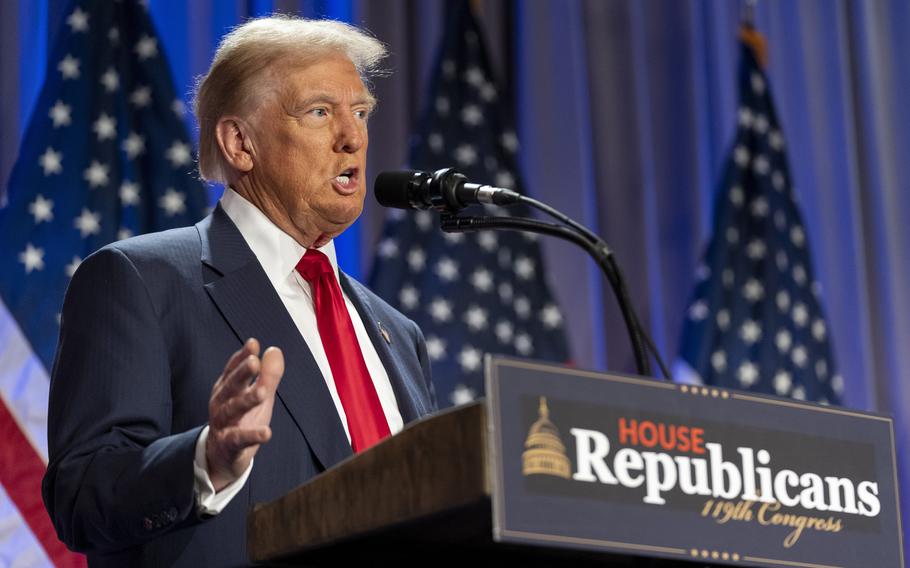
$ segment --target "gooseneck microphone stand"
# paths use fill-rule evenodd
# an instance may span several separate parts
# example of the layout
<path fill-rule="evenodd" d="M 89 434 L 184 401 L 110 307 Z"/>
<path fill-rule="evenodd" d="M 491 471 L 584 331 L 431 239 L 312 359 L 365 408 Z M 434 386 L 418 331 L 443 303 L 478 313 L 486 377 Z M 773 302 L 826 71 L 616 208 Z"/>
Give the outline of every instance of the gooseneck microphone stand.
<path fill-rule="evenodd" d="M 416 192 L 417 185 L 413 182 L 403 193 L 400 189 L 396 196 L 380 196 L 380 180 L 377 178 L 377 197 L 382 205 L 422 209 L 435 209 L 440 212 L 441 230 L 451 233 L 463 233 L 484 230 L 512 230 L 553 236 L 573 243 L 585 250 L 601 269 L 610 285 L 619 306 L 632 347 L 637 373 L 644 376 L 652 376 L 648 351 L 652 354 L 660 369 L 664 379 L 672 380 L 672 376 L 640 321 L 631 302 L 623 276 L 612 252 L 605 242 L 590 230 L 554 208 L 537 200 L 511 191 L 468 183 L 464 176 L 451 168 L 447 168 L 420 179 L 422 184 L 437 184 L 421 188 L 421 193 Z M 561 224 L 542 221 L 526 217 L 460 215 L 462 208 L 475 203 L 491 203 L 506 205 L 521 203 L 538 210 L 558 220 Z M 401 176 L 412 172 L 401 172 L 388 176 Z"/>

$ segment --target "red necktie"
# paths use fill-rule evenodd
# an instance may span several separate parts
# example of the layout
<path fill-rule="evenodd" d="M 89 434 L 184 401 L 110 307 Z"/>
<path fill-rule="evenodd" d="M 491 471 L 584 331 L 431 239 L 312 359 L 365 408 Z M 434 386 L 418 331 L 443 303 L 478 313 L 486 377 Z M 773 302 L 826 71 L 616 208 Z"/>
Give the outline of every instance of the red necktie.
<path fill-rule="evenodd" d="M 318 250 L 309 249 L 295 267 L 311 286 L 317 321 L 318 329 L 334 380 L 337 392 L 345 412 L 354 453 L 367 449 L 389 435 L 390 430 L 373 383 L 367 368 L 337 279 L 328 258 Z"/>

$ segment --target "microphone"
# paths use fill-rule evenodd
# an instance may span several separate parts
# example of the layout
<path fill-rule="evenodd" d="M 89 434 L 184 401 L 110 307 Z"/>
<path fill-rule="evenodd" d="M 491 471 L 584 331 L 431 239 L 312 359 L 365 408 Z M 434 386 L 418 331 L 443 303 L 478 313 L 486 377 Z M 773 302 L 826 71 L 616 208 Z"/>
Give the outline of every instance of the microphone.
<path fill-rule="evenodd" d="M 377 201 L 384 207 L 425 210 L 435 209 L 441 212 L 456 212 L 470 205 L 477 204 L 485 204 L 508 205 L 518 203 L 522 198 L 520 194 L 512 190 L 481 184 L 469 183 L 466 177 L 453 168 L 443 168 L 432 173 L 412 170 L 382 172 L 376 178 L 374 189 Z"/>

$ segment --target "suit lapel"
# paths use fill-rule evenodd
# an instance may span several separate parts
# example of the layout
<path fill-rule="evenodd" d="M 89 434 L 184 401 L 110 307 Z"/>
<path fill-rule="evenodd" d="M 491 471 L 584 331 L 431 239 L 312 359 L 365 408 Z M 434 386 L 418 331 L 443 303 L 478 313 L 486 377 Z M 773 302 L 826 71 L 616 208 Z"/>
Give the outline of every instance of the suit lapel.
<path fill-rule="evenodd" d="M 426 413 L 428 410 L 421 411 L 417 406 L 417 398 L 409 390 L 396 356 L 389 342 L 382 335 L 381 322 L 376 316 L 370 305 L 368 298 L 363 294 L 359 286 L 344 273 L 340 273 L 341 286 L 358 312 L 363 322 L 369 337 L 388 375 L 398 404 L 399 410 L 405 423 L 412 421 Z"/>
<path fill-rule="evenodd" d="M 250 337 L 258 338 L 262 347 L 275 346 L 282 348 L 285 359 L 285 373 L 278 389 L 278 396 L 298 426 L 323 467 L 328 468 L 349 456 L 352 452 L 333 401 L 314 358 L 264 271 L 238 230 L 219 205 L 210 217 L 197 225 L 202 241 L 202 262 L 221 274 L 205 284 L 206 290 L 241 342 Z"/>

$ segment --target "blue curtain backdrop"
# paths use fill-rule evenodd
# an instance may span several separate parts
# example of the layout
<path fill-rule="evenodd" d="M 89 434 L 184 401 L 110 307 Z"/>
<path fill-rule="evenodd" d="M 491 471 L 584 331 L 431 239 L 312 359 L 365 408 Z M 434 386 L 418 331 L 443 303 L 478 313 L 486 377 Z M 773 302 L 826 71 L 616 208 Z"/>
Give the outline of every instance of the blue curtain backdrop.
<path fill-rule="evenodd" d="M 475 3 L 487 33 L 504 92 L 515 101 L 523 169 L 530 193 L 590 225 L 611 243 L 629 279 L 637 307 L 665 358 L 673 359 L 696 265 L 710 229 L 712 197 L 735 125 L 738 1 L 590 0 L 487 0 Z M 771 79 L 814 260 L 832 330 L 838 367 L 846 382 L 846 405 L 895 415 L 904 503 L 910 496 L 910 464 L 905 450 L 910 442 L 910 294 L 906 293 L 910 277 L 910 172 L 910 4 L 904 0 L 758 0 L 755 25 L 769 39 Z M 366 26 L 390 46 L 392 75 L 375 83 L 381 106 L 371 125 L 370 175 L 403 165 L 409 129 L 417 113 L 440 32 L 444 0 L 273 0 L 148 0 L 171 63 L 178 88 L 189 94 L 194 77 L 205 70 L 221 34 L 246 18 L 277 11 L 342 19 Z M 66 0 L 9 0 L 0 4 L 0 177 L 6 180 L 44 74 L 48 45 L 65 12 Z M 618 312 L 593 265 L 583 279 L 577 276 L 581 254 L 553 241 L 544 243 L 552 283 L 566 313 L 574 358 L 582 367 L 629 369 L 632 363 Z M 345 236 L 340 254 L 343 266 L 354 275 L 366 275 L 384 213 L 371 204 L 356 229 Z"/>

